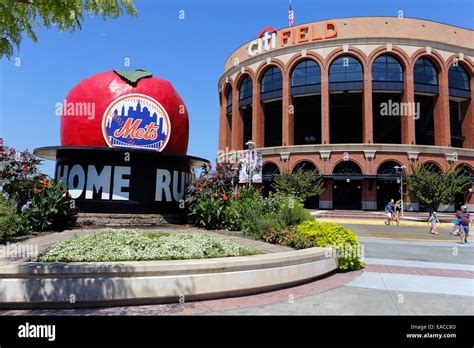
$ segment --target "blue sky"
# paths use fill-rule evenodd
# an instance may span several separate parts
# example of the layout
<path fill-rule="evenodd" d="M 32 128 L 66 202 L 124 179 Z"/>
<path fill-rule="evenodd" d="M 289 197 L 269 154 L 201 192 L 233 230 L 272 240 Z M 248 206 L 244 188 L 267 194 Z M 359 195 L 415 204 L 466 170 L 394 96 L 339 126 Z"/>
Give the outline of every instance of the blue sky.
<path fill-rule="evenodd" d="M 188 154 L 214 159 L 217 149 L 219 107 L 217 89 L 217 81 L 223 70 L 223 64 L 232 51 L 244 43 L 253 39 L 263 27 L 270 26 L 280 28 L 288 26 L 288 0 L 134 0 L 138 11 L 137 19 L 126 16 L 117 19 L 104 21 L 98 18 L 86 18 L 81 31 L 60 33 L 54 28 L 49 30 L 41 29 L 37 31 L 39 40 L 37 44 L 26 38 L 12 60 L 2 59 L 0 74 L 0 134 L 6 145 L 22 150 L 45 146 L 59 145 L 59 117 L 55 115 L 55 104 L 63 101 L 70 89 L 82 79 L 103 71 L 124 68 L 124 60 L 130 57 L 131 69 L 144 68 L 170 81 L 178 91 L 188 108 L 190 120 L 190 140 Z M 359 16 L 397 16 L 400 9 L 404 12 L 404 16 L 438 21 L 472 29 L 474 25 L 474 2 L 470 0 L 377 0 L 329 1 L 293 0 L 296 24 L 326 19 Z M 46 161 L 41 170 L 53 176 L 54 163 Z M 21 59 L 21 67 L 15 67 L 16 57 Z M 184 11 L 185 19 L 181 20 L 178 13 Z"/>

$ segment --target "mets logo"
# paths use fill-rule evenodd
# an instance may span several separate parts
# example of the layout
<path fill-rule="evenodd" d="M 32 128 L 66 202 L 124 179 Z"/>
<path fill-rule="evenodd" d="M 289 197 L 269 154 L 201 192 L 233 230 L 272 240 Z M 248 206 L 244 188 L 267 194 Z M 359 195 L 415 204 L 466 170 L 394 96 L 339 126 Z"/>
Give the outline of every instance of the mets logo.
<path fill-rule="evenodd" d="M 164 149 L 168 142 L 171 132 L 170 120 L 166 111 L 160 103 L 154 99 L 146 95 L 140 94 L 127 94 L 116 99 L 108 106 L 103 116 L 102 123 L 102 131 L 104 139 L 109 147 L 130 148 L 139 148 L 160 151 Z"/>

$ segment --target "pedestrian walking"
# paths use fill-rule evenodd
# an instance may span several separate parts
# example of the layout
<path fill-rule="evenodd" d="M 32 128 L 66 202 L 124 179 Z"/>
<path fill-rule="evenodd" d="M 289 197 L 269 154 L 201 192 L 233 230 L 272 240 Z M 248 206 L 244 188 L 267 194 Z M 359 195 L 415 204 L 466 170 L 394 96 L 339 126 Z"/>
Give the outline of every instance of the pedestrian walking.
<path fill-rule="evenodd" d="M 466 244 L 468 243 L 468 239 L 470 224 L 470 215 L 468 211 L 467 212 L 467 208 L 465 205 L 461 207 L 461 210 L 456 213 L 456 216 L 459 221 L 459 230 L 461 238 L 461 242 L 462 244 Z"/>
<path fill-rule="evenodd" d="M 438 234 L 437 229 L 437 225 L 439 222 L 438 217 L 437 219 L 437 214 L 433 209 L 432 211 L 431 209 L 430 214 L 428 221 L 431 225 L 429 232 L 431 234 L 439 235 Z"/>
<path fill-rule="evenodd" d="M 387 205 L 385 208 L 385 210 L 387 218 L 385 224 L 387 225 L 391 225 L 391 222 L 393 218 L 394 206 L 394 201 L 392 198 L 391 200 Z"/>
<path fill-rule="evenodd" d="M 450 234 L 454 236 L 458 236 L 460 235 L 459 230 L 460 232 L 460 222 L 458 218 L 456 217 L 456 213 L 455 215 L 455 219 L 453 220 L 453 224 L 452 229 L 450 233 Z"/>
<path fill-rule="evenodd" d="M 394 211 L 393 216 L 394 214 L 394 220 L 395 220 L 397 225 L 399 225 L 400 221 L 401 212 L 402 208 L 402 204 L 401 200 L 397 200 L 394 207 Z"/>

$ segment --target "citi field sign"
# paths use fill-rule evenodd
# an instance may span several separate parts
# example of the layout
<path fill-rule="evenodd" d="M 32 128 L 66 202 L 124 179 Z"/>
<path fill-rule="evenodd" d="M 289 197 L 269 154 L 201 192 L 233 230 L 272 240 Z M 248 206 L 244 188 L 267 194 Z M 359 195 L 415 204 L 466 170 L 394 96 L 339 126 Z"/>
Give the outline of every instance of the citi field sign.
<path fill-rule="evenodd" d="M 329 39 L 337 37 L 337 25 L 335 21 L 326 21 L 318 23 L 308 24 L 283 29 L 279 31 L 272 27 L 266 27 L 258 34 L 257 39 L 250 42 L 247 48 L 248 55 L 252 57 L 270 50 L 287 46 L 321 40 Z"/>

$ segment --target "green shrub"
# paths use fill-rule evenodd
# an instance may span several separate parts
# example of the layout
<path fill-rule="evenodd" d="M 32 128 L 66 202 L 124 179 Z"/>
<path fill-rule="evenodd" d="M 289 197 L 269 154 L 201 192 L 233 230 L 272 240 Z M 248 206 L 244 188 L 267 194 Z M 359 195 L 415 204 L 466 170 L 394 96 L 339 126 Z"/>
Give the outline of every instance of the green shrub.
<path fill-rule="evenodd" d="M 269 229 L 281 230 L 291 226 L 294 226 L 304 221 L 313 219 L 310 213 L 304 209 L 302 203 L 296 199 L 279 195 L 271 195 L 267 198 L 260 197 L 252 202 L 250 208 L 243 217 L 242 230 L 244 235 L 259 239 L 268 233 Z"/>
<path fill-rule="evenodd" d="M 262 215 L 258 214 L 258 210 L 254 210 L 249 215 L 248 214 L 243 222 L 242 232 L 244 236 L 251 237 L 255 239 L 261 239 L 264 235 L 268 234 L 268 232 L 271 228 L 279 230 L 283 229 L 285 227 L 279 217 L 277 213 L 270 213 Z"/>
<path fill-rule="evenodd" d="M 188 215 L 190 222 L 197 226 L 209 229 L 216 229 L 239 230 L 242 228 L 242 223 L 247 212 L 252 209 L 253 201 L 260 198 L 252 187 L 239 188 L 236 192 L 231 181 L 233 173 L 230 167 L 226 166 L 219 166 L 215 172 L 211 172 L 209 167 L 205 166 L 200 177 L 191 182 L 187 190 L 186 199 L 189 211 Z"/>
<path fill-rule="evenodd" d="M 304 208 L 302 203 L 291 197 L 289 197 L 283 204 L 280 208 L 278 214 L 282 222 L 286 226 L 294 226 L 299 224 L 305 221 L 312 220 L 313 218 L 309 212 Z"/>
<path fill-rule="evenodd" d="M 269 243 L 282 245 L 297 249 L 302 249 L 309 248 L 314 246 L 314 238 L 304 234 L 298 232 L 295 226 L 287 229 L 279 229 L 269 228 L 266 234 L 262 236 L 263 240 Z"/>
<path fill-rule="evenodd" d="M 6 202 L 2 196 L 0 199 L 0 242 L 5 243 L 13 237 L 24 235 L 28 234 L 31 230 L 31 229 L 26 218 L 23 214 L 18 214 L 16 208 L 10 202 Z"/>
<path fill-rule="evenodd" d="M 324 191 L 322 178 L 317 170 L 312 171 L 304 170 L 303 168 L 299 168 L 295 173 L 290 172 L 286 172 L 276 178 L 276 179 L 272 186 L 276 191 L 278 193 L 282 195 L 295 197 L 303 202 L 308 198 L 318 196 Z"/>
<path fill-rule="evenodd" d="M 4 195 L 16 202 L 16 209 L 19 214 L 23 205 L 30 201 L 33 194 L 34 182 L 40 175 L 38 168 L 37 166 L 42 162 L 27 150 L 22 152 L 18 151 L 10 147 L 4 146 L 0 148 L 0 155 L 3 169 L 0 172 L 0 186 Z"/>
<path fill-rule="evenodd" d="M 38 231 L 51 230 L 63 230 L 72 227 L 76 221 L 77 210 L 73 207 L 71 198 L 66 188 L 62 183 L 50 181 L 45 178 L 35 181 L 34 193 L 29 207 L 25 214 L 33 229 Z"/>
<path fill-rule="evenodd" d="M 306 221 L 296 227 L 299 232 L 315 239 L 315 246 L 320 247 L 332 247 L 336 249 L 338 256 L 338 269 L 344 271 L 356 270 L 365 267 L 365 265 L 361 259 L 361 244 L 357 241 L 357 236 L 354 232 L 335 223 L 327 222 L 318 222 L 314 220 L 312 221 Z"/>

